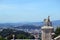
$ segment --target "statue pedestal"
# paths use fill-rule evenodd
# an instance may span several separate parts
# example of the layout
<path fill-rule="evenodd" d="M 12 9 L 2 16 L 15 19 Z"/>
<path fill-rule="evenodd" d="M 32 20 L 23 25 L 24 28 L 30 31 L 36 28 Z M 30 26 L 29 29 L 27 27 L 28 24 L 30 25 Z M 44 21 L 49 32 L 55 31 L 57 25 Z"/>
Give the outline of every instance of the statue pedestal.
<path fill-rule="evenodd" d="M 51 35 L 52 37 L 51 33 L 53 32 L 53 27 L 49 26 L 43 26 L 41 29 L 42 34 L 41 37 L 42 35 L 42 40 L 51 40 L 52 39 Z"/>

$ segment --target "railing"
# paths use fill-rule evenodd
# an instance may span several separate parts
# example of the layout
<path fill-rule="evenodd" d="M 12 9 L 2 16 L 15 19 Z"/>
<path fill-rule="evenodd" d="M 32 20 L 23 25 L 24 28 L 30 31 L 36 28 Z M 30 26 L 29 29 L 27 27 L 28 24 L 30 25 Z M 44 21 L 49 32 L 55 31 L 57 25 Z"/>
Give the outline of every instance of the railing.
<path fill-rule="evenodd" d="M 41 40 L 39 39 L 10 39 L 13 40 Z"/>

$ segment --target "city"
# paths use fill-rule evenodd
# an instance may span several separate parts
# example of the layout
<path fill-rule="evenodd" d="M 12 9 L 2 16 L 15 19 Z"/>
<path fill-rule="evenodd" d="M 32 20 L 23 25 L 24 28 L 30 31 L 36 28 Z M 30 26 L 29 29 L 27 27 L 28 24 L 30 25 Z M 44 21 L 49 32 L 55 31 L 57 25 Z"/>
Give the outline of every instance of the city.
<path fill-rule="evenodd" d="M 0 0 L 0 40 L 60 40 L 60 14 L 59 16 L 60 12 L 60 0 Z"/>

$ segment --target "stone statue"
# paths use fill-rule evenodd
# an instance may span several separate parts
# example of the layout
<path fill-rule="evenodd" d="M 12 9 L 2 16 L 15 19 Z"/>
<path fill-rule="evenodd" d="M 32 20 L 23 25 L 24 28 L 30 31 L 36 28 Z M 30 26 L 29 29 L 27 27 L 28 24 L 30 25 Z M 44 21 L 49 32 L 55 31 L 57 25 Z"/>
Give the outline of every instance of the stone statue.
<path fill-rule="evenodd" d="M 52 26 L 52 22 L 50 20 L 50 16 L 48 16 L 48 19 L 44 19 L 44 26 Z"/>

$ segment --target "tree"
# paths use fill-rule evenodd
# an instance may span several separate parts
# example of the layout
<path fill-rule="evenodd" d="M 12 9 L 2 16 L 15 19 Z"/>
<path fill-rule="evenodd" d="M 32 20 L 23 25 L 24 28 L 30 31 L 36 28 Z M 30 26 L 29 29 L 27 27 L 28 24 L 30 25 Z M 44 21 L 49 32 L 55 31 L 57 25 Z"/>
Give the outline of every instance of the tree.
<path fill-rule="evenodd" d="M 55 31 L 55 36 L 56 38 L 59 34 L 60 36 L 60 27 L 57 27 Z"/>
<path fill-rule="evenodd" d="M 7 40 L 1 36 L 0 35 L 0 40 Z"/>
<path fill-rule="evenodd" d="M 20 34 L 16 35 L 17 39 L 34 39 L 34 36 L 30 35 L 27 36 L 27 33 L 26 35 L 24 34 Z"/>

